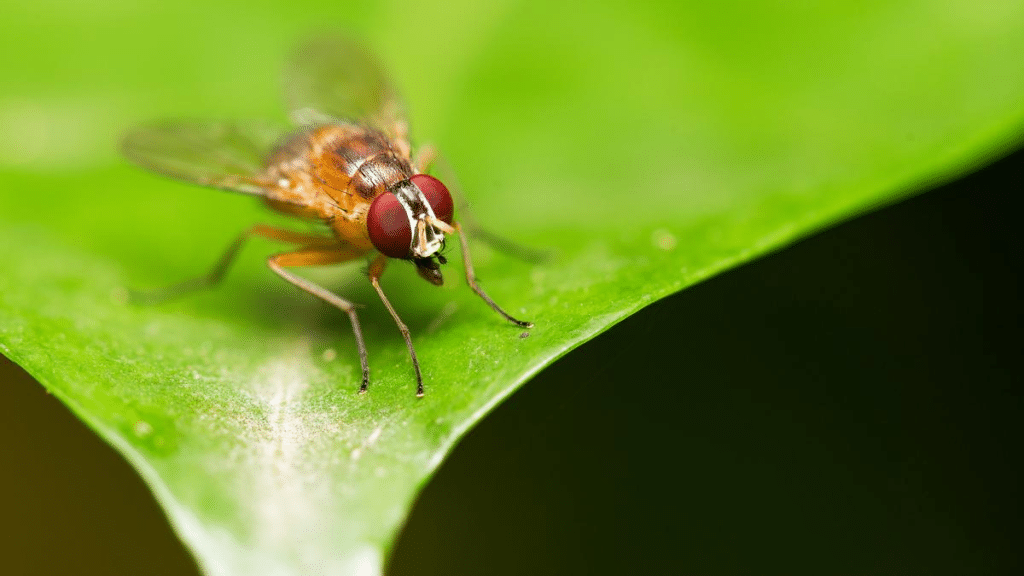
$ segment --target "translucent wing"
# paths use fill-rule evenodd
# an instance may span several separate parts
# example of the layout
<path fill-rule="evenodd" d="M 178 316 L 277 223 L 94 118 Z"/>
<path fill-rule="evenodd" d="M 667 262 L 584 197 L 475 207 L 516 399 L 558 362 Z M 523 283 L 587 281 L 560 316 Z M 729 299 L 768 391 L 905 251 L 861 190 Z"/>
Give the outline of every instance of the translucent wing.
<path fill-rule="evenodd" d="M 407 124 L 401 100 L 377 60 L 358 43 L 343 37 L 323 37 L 313 39 L 301 45 L 285 71 L 285 87 L 287 104 L 292 111 L 292 119 L 302 125 L 316 124 L 339 120 L 368 125 L 378 129 L 407 146 Z"/>
<path fill-rule="evenodd" d="M 265 181 L 265 162 L 287 133 L 279 128 L 254 122 L 206 121 L 180 121 L 154 124 L 138 128 L 127 134 L 122 144 L 123 153 L 131 161 L 142 167 L 170 177 L 192 183 L 243 193 L 271 197 L 276 197 L 273 185 Z"/>

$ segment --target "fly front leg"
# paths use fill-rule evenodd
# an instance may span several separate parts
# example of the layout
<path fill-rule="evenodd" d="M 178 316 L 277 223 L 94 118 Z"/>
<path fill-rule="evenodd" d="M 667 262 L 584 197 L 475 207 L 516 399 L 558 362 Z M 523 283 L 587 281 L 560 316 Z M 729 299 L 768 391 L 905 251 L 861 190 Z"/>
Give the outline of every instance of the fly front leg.
<path fill-rule="evenodd" d="M 500 314 L 509 321 L 521 327 L 528 328 L 534 327 L 531 322 L 518 320 L 507 313 L 501 308 L 477 285 L 475 273 L 472 263 L 465 231 L 459 223 L 454 223 L 453 228 L 457 231 L 459 236 L 465 271 L 467 282 L 474 292 L 490 306 L 494 310 Z"/>
<path fill-rule="evenodd" d="M 178 297 L 190 292 L 215 286 L 221 281 L 247 240 L 253 237 L 258 237 L 307 246 L 326 246 L 337 243 L 336 239 L 327 236 L 296 232 L 267 225 L 256 224 L 243 232 L 236 238 L 219 259 L 210 272 L 205 275 L 162 288 L 143 292 L 139 291 L 129 291 L 129 297 L 132 302 L 143 304 L 154 304 Z"/>
<path fill-rule="evenodd" d="M 379 279 L 383 273 L 387 262 L 387 257 L 383 255 L 379 255 L 371 264 L 369 270 L 369 276 L 371 283 L 393 318 L 401 332 L 410 355 L 415 371 L 417 382 L 417 397 L 422 397 L 424 393 L 423 383 L 419 364 L 411 339 L 411 335 L 406 325 L 402 321 L 382 290 L 379 283 Z"/>
<path fill-rule="evenodd" d="M 351 247 L 341 245 L 329 248 L 308 247 L 294 252 L 277 254 L 268 258 L 267 263 L 271 270 L 290 283 L 336 307 L 348 315 L 357 344 L 362 372 L 362 382 L 358 393 L 365 393 L 368 387 L 369 373 L 367 350 L 354 304 L 347 300 L 306 279 L 296 275 L 283 268 L 290 267 L 335 264 L 351 260 L 361 255 L 360 251 Z"/>

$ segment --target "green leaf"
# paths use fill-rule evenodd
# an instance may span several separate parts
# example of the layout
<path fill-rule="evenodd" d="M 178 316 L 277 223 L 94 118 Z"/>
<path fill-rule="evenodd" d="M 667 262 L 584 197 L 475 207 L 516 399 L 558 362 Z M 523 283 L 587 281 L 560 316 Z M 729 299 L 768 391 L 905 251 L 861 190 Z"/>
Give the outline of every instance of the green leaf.
<path fill-rule="evenodd" d="M 1015 143 L 1024 120 L 1024 11 L 1019 2 L 889 2 L 797 9 L 787 4 L 600 3 L 583 8 L 524 1 L 446 7 L 363 5 L 347 19 L 382 54 L 409 100 L 416 136 L 436 143 L 451 160 L 479 218 L 497 232 L 557 253 L 545 264 L 524 263 L 477 244 L 473 248 L 481 282 L 497 302 L 537 324 L 527 338 L 495 316 L 458 280 L 459 266 L 448 266 L 448 286 L 435 290 L 405 266 L 393 265 L 383 284 L 414 336 L 427 384 L 427 397 L 415 399 L 413 375 L 401 337 L 356 265 L 309 272 L 312 277 L 365 306 L 360 312 L 370 348 L 371 392 L 358 396 L 359 363 L 345 316 L 277 280 L 260 262 L 279 247 L 254 241 L 219 289 L 160 306 L 134 307 L 119 298 L 125 289 L 168 284 L 204 272 L 239 230 L 269 218 L 249 199 L 164 181 L 131 168 L 114 156 L 116 135 L 133 122 L 158 117 L 281 117 L 274 82 L 289 47 L 316 23 L 285 8 L 203 6 L 205 18 L 195 19 L 195 6 L 139 8 L 130 13 L 71 7 L 50 15 L 38 2 L 12 6 L 0 44 L 4 54 L 20 54 L 0 81 L 2 124 L 0 218 L 0 351 L 20 364 L 124 456 L 146 480 L 204 569 L 211 574 L 377 573 L 416 492 L 467 429 L 540 369 L 633 312 L 671 293 L 824 227 L 968 170 Z M 319 12 L 352 10 L 310 2 Z M 26 23 L 46 20 L 42 32 Z"/>

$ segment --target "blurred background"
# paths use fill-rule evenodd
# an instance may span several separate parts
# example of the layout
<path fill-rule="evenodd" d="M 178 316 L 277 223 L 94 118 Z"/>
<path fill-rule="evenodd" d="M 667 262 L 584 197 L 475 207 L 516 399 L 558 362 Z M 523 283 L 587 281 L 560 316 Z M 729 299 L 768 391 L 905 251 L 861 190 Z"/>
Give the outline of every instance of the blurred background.
<path fill-rule="evenodd" d="M 832 574 L 1020 574 L 1022 432 L 1024 410 L 1020 385 L 1021 251 L 1017 205 L 1024 174 L 1024 153 L 1019 152 L 969 177 L 832 229 L 654 304 L 572 353 L 531 381 L 467 436 L 425 489 L 394 551 L 389 574 Z M 0 550 L 8 574 L 193 574 L 197 570 L 140 480 L 123 460 L 18 368 L 1 360 L 0 443 L 5 472 L 0 477 Z"/>

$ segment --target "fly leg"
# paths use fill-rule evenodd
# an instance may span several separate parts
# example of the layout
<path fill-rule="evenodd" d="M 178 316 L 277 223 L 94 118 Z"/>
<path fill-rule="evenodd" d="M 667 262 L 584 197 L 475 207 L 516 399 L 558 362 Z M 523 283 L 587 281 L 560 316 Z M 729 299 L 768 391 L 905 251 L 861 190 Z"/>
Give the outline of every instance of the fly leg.
<path fill-rule="evenodd" d="M 369 270 L 369 276 L 371 283 L 393 318 L 401 332 L 410 355 L 415 371 L 417 382 L 417 397 L 423 397 L 424 393 L 421 371 L 408 328 L 400 318 L 380 287 L 379 280 L 385 269 L 387 261 L 387 257 L 383 255 L 379 255 L 371 264 Z"/>
<path fill-rule="evenodd" d="M 500 314 L 509 321 L 518 326 L 526 328 L 530 328 L 534 325 L 530 322 L 518 320 L 507 313 L 501 308 L 477 285 L 475 273 L 472 263 L 467 240 L 466 234 L 459 222 L 455 223 L 451 226 L 458 232 L 463 259 L 467 283 L 479 297 L 485 301 L 491 308 Z"/>
<path fill-rule="evenodd" d="M 417 170 L 424 170 L 436 159 L 444 176 L 448 183 L 449 190 L 453 192 L 461 214 L 460 219 L 466 222 L 466 226 L 472 234 L 491 244 L 495 248 L 531 262 L 541 262 L 550 258 L 550 252 L 530 248 L 486 231 L 477 225 L 462 194 L 453 170 L 443 158 L 438 156 L 432 146 L 420 150 L 415 166 Z M 509 321 L 521 327 L 529 328 L 534 327 L 532 323 L 516 319 L 499 307 L 477 284 L 469 250 L 466 231 L 460 222 L 453 223 L 449 229 L 443 222 L 435 221 L 434 225 L 449 233 L 456 231 L 459 236 L 467 282 L 474 292 L 493 309 Z"/>
<path fill-rule="evenodd" d="M 285 270 L 286 267 L 294 267 L 335 264 L 351 260 L 361 255 L 362 251 L 343 245 L 336 244 L 332 247 L 308 246 L 294 252 L 276 254 L 268 258 L 267 263 L 271 270 L 293 285 L 319 298 L 341 310 L 348 315 L 356 341 L 362 370 L 362 380 L 359 393 L 365 393 L 368 387 L 369 371 L 366 346 L 355 308 L 353 303 L 304 278 Z"/>
<path fill-rule="evenodd" d="M 236 238 L 219 259 L 210 272 L 203 276 L 191 279 L 166 287 L 148 291 L 129 291 L 129 300 L 134 303 L 145 304 L 155 304 L 181 296 L 190 292 L 215 286 L 222 280 L 242 247 L 249 238 L 260 237 L 278 241 L 309 246 L 326 246 L 338 243 L 336 239 L 326 236 L 296 232 L 261 224 L 257 224 L 244 231 Z"/>

